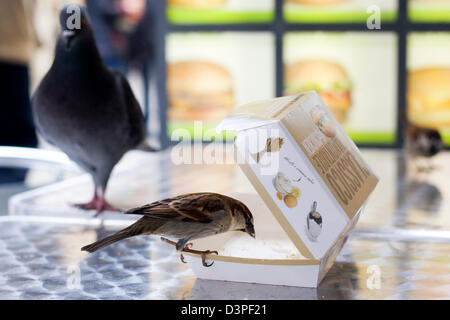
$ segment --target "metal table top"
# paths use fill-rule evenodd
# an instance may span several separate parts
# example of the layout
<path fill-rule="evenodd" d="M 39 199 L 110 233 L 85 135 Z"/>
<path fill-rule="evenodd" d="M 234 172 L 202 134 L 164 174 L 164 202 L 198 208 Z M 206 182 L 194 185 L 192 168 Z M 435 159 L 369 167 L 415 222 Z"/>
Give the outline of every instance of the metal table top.
<path fill-rule="evenodd" d="M 79 251 L 82 246 L 104 236 L 120 226 L 78 223 L 70 220 L 49 219 L 39 222 L 30 215 L 0 216 L 0 299 L 450 299 L 450 177 L 448 164 L 450 153 L 443 153 L 434 159 L 436 169 L 429 174 L 408 175 L 401 154 L 396 151 L 364 150 L 365 157 L 380 176 L 381 182 L 371 197 L 356 229 L 318 289 L 212 281 L 196 279 L 189 266 L 181 263 L 173 248 L 161 242 L 155 237 L 140 237 L 122 241 L 93 254 Z M 176 166 L 168 162 L 167 154 L 154 157 L 142 175 L 155 173 L 157 183 L 148 181 L 148 201 L 183 192 L 206 190 L 222 192 L 247 190 L 249 186 L 241 174 L 230 165 L 196 166 Z M 113 177 L 111 184 L 111 198 L 120 193 L 113 190 L 122 180 Z M 117 197 L 119 204 L 127 204 Z"/>
<path fill-rule="evenodd" d="M 50 223 L 33 223 L 21 221 L 0 222 L 0 299 L 450 299 L 450 243 L 388 241 L 362 239 L 356 235 L 352 237 L 318 289 L 201 280 L 196 279 L 188 265 L 182 264 L 173 248 L 162 243 L 157 238 L 145 237 L 134 238 L 120 242 L 90 255 L 80 251 L 80 247 L 106 232 L 100 228 Z"/>

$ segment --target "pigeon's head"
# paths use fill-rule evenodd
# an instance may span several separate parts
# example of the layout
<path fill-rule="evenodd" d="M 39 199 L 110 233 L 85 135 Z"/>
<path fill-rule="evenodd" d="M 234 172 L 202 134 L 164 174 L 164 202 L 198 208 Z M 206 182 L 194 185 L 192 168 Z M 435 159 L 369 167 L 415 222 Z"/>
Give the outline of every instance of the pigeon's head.
<path fill-rule="evenodd" d="M 60 15 L 61 35 L 61 39 L 64 43 L 66 50 L 70 51 L 75 44 L 79 39 L 86 38 L 92 39 L 93 35 L 86 8 L 78 5 L 67 5 L 61 10 Z"/>

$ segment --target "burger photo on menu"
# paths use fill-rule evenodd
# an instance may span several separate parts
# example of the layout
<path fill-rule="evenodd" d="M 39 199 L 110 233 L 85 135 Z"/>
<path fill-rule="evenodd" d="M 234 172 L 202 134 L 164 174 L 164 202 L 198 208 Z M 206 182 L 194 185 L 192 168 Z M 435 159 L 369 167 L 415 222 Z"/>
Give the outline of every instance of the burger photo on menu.
<path fill-rule="evenodd" d="M 224 68 L 217 64 L 205 61 L 188 61 L 190 60 L 172 63 L 168 65 L 168 82 L 167 86 L 168 90 L 169 106 L 169 118 L 176 120 L 194 120 L 198 119 L 211 120 L 219 120 L 226 116 L 234 108 L 233 85 L 231 74 Z"/>
<path fill-rule="evenodd" d="M 332 112 L 336 119 L 341 123 L 345 122 L 348 110 L 351 105 L 351 95 L 352 83 L 345 69 L 337 63 L 325 60 L 304 60 L 292 63 L 285 67 L 285 95 L 291 95 L 306 91 L 315 90 L 320 96 L 325 103 Z"/>
<path fill-rule="evenodd" d="M 296 23 L 331 23 L 366 22 L 369 16 L 374 13 L 370 8 L 376 8 L 376 13 L 380 13 L 380 20 L 384 22 L 394 22 L 397 16 L 398 0 L 284 0 L 284 16 L 286 21 Z"/>
<path fill-rule="evenodd" d="M 167 3 L 167 14 L 169 22 L 177 24 L 184 24 L 189 23 L 196 24 L 215 23 L 213 24 L 242 23 L 261 23 L 273 21 L 274 11 L 274 0 L 169 0 Z"/>
<path fill-rule="evenodd" d="M 273 34 L 263 32 L 251 33 L 244 32 L 200 33 L 193 32 L 172 34 L 168 35 L 166 44 L 167 50 L 168 125 L 170 135 L 178 129 L 186 130 L 197 140 L 211 140 L 216 134 L 214 127 L 238 105 L 243 104 L 249 101 L 266 99 L 275 96 Z"/>
<path fill-rule="evenodd" d="M 450 128 L 450 67 L 432 67 L 414 70 L 408 73 L 408 88 L 407 99 L 408 105 L 407 112 L 409 121 L 419 126 L 432 129 L 438 130 Z"/>
<path fill-rule="evenodd" d="M 445 144 L 450 146 L 450 36 L 450 32 L 413 32 L 408 35 L 407 42 L 407 67 L 408 71 L 407 80 L 407 117 L 409 121 L 417 126 L 428 129 L 438 130 Z"/>
<path fill-rule="evenodd" d="M 390 32 L 376 33 L 340 32 L 289 32 L 284 37 L 283 61 L 284 65 L 284 95 L 291 95 L 311 90 L 315 90 L 330 110 L 335 119 L 342 125 L 350 136 L 356 143 L 365 144 L 379 144 L 390 145 L 395 142 L 397 118 L 397 60 L 396 56 L 397 40 L 395 34 Z M 322 117 L 318 111 L 313 114 L 315 122 L 325 134 L 333 135 L 333 128 L 329 127 L 330 120 Z"/>

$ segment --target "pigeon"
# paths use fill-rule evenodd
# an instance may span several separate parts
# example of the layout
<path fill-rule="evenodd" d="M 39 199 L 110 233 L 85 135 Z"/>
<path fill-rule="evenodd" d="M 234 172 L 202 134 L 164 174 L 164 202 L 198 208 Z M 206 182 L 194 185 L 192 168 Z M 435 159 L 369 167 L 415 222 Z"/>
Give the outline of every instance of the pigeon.
<path fill-rule="evenodd" d="M 95 186 L 93 199 L 87 203 L 74 205 L 85 210 L 97 210 L 97 215 L 106 210 L 117 210 L 105 200 L 105 192 L 110 174 L 114 167 L 126 152 L 133 149 L 148 151 L 157 151 L 146 142 L 146 131 L 143 113 L 126 79 L 121 73 L 106 66 L 100 56 L 86 9 L 84 7 L 71 5 L 63 8 L 60 14 L 61 31 L 56 44 L 54 61 L 48 72 L 42 80 L 32 97 L 33 116 L 38 133 L 46 140 L 67 154 L 71 159 L 92 176 Z M 74 23 L 78 17 L 79 24 Z"/>

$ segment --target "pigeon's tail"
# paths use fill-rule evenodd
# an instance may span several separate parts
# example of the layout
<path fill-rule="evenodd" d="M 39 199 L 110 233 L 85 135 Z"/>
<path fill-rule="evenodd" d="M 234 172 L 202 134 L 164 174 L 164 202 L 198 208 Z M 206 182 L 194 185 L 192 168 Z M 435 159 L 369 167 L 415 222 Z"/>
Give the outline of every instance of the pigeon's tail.
<path fill-rule="evenodd" d="M 155 152 L 159 150 L 153 147 L 145 140 L 140 143 L 140 144 L 136 146 L 136 149 L 141 151 L 148 152 Z"/>
<path fill-rule="evenodd" d="M 91 253 L 96 251 L 101 248 L 107 246 L 116 242 L 136 235 L 136 233 L 132 231 L 131 226 L 129 227 L 124 229 L 115 234 L 112 235 L 93 243 L 85 246 L 81 248 L 81 251 L 86 251 Z"/>

